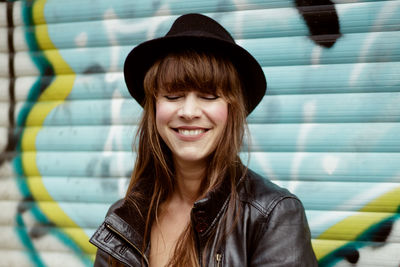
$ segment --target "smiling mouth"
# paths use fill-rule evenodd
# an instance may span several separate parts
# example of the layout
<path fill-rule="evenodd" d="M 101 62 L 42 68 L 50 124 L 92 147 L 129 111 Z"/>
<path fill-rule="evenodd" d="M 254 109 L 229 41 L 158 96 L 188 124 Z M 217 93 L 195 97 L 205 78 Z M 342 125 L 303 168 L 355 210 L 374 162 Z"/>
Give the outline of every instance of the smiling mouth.
<path fill-rule="evenodd" d="M 187 129 L 173 129 L 176 131 L 180 134 L 186 136 L 196 136 L 206 132 L 208 130 L 206 129 L 192 129 L 194 130 L 190 129 L 191 130 Z"/>

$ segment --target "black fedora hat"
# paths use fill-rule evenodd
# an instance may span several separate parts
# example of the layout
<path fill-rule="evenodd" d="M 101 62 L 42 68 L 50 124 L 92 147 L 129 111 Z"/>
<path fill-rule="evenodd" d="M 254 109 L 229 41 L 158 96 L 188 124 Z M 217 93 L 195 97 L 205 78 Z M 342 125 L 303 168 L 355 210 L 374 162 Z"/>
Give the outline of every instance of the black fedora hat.
<path fill-rule="evenodd" d="M 145 98 L 143 84 L 145 75 L 150 67 L 154 64 L 156 60 L 165 56 L 170 52 L 188 49 L 206 51 L 210 51 L 214 53 L 219 53 L 231 59 L 239 74 L 243 87 L 243 94 L 246 102 L 247 114 L 251 113 L 262 99 L 266 91 L 266 80 L 261 67 L 254 57 L 242 47 L 236 44 L 231 35 L 216 21 L 206 16 L 199 14 L 185 14 L 176 19 L 168 33 L 164 37 L 158 38 L 144 42 L 133 48 L 126 58 L 124 66 L 124 75 L 128 90 L 134 99 L 143 107 Z"/>

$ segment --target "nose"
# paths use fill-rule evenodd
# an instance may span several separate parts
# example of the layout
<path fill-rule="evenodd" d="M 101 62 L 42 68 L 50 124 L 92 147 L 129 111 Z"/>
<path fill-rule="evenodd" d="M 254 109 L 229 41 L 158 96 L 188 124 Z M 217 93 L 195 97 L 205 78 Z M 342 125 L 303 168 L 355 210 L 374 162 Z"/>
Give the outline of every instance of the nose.
<path fill-rule="evenodd" d="M 195 94 L 191 92 L 185 96 L 181 104 L 182 104 L 179 110 L 178 111 L 178 115 L 183 118 L 186 119 L 190 120 L 201 116 L 201 108 L 199 104 L 198 100 Z"/>

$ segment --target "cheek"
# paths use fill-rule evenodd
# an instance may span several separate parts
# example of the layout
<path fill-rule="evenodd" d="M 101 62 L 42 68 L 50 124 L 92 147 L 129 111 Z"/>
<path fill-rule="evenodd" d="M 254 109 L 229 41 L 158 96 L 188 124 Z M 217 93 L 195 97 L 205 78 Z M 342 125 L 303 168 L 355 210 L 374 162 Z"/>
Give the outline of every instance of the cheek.
<path fill-rule="evenodd" d="M 227 121 L 228 113 L 228 107 L 226 103 L 222 103 L 222 104 L 217 105 L 214 107 L 213 107 L 211 112 L 209 113 L 211 114 L 214 121 L 218 123 L 222 126 L 226 126 L 225 125 Z"/>
<path fill-rule="evenodd" d="M 172 109 L 168 108 L 168 105 L 162 102 L 158 101 L 156 103 L 156 122 L 157 128 L 158 128 L 168 121 L 171 115 L 171 110 Z"/>

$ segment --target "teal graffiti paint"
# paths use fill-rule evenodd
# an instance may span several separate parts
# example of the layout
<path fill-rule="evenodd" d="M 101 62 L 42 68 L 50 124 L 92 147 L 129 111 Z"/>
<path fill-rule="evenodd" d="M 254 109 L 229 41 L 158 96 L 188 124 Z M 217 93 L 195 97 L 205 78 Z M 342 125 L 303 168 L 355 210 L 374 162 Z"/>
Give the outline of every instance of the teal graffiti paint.
<path fill-rule="evenodd" d="M 338 262 L 344 259 L 351 263 L 357 263 L 359 256 L 359 249 L 369 246 L 373 247 L 385 241 L 390 234 L 392 230 L 392 226 L 396 220 L 400 220 L 400 214 L 397 213 L 390 217 L 378 223 L 373 225 L 356 238 L 354 241 L 351 241 L 343 246 L 338 248 L 319 260 L 319 267 L 329 267 L 333 266 Z"/>
<path fill-rule="evenodd" d="M 28 255 L 34 265 L 38 267 L 45 267 L 45 265 L 42 260 L 40 256 L 37 252 L 26 229 L 25 225 L 22 218 L 21 214 L 17 214 L 16 218 L 16 222 L 17 226 L 15 229 L 18 236 L 28 251 Z"/>
<path fill-rule="evenodd" d="M 81 261 L 83 264 L 89 267 L 89 266 L 93 266 L 93 263 L 90 257 L 81 250 L 67 235 L 58 229 L 54 228 L 52 228 L 50 233 L 57 237 L 62 242 L 70 248 Z"/>
<path fill-rule="evenodd" d="M 31 88 L 28 94 L 27 100 L 17 116 L 16 126 L 23 128 L 16 149 L 17 155 L 13 160 L 12 164 L 14 169 L 17 174 L 16 183 L 25 201 L 20 203 L 15 220 L 16 225 L 15 230 L 19 238 L 27 251 L 27 254 L 33 265 L 39 267 L 45 267 L 46 265 L 32 242 L 32 238 L 28 232 L 22 216 L 22 212 L 31 212 L 32 216 L 42 225 L 51 227 L 49 233 L 55 236 L 75 253 L 84 265 L 89 266 L 93 264 L 89 256 L 83 253 L 79 247 L 61 230 L 55 227 L 42 212 L 35 201 L 32 197 L 23 168 L 21 156 L 22 150 L 21 143 L 26 120 L 35 103 L 39 98 L 41 94 L 51 83 L 54 78 L 54 70 L 51 64 L 40 50 L 34 32 L 25 29 L 25 36 L 29 49 L 29 53 L 40 73 L 40 75 Z M 26 26 L 33 25 L 32 10 L 33 1 L 22 1 L 22 9 L 23 19 Z"/>

